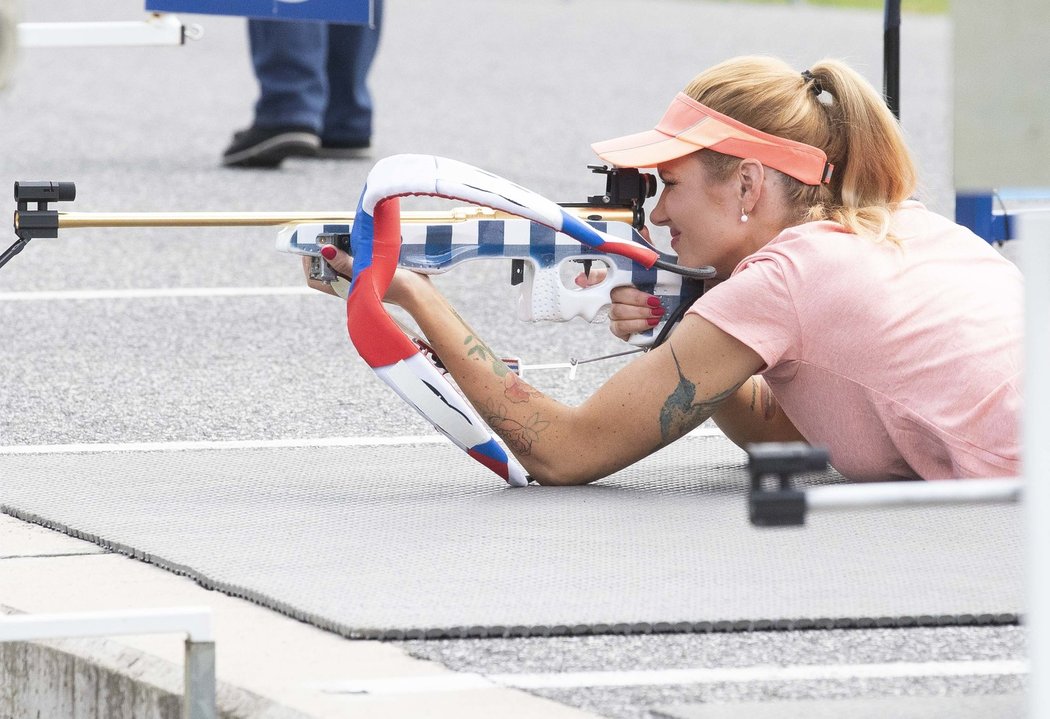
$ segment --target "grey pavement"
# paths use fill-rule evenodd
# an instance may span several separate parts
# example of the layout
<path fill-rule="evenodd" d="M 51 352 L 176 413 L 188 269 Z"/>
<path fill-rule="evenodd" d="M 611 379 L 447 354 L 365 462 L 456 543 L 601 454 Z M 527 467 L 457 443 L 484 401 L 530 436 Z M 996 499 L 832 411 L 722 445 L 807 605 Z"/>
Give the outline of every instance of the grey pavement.
<path fill-rule="evenodd" d="M 196 230 L 70 230 L 57 240 L 36 240 L 0 274 L 0 448 L 64 444 L 399 436 L 431 432 L 375 381 L 347 343 L 340 303 L 308 294 L 265 294 L 302 286 L 296 261 L 273 251 L 273 231 L 256 229 Z M 377 108 L 374 158 L 407 151 L 444 155 L 484 167 L 559 201 L 579 201 L 602 188 L 585 168 L 595 160 L 588 143 L 652 126 L 673 94 L 701 69 L 734 54 L 778 54 L 802 70 L 823 56 L 844 57 L 876 84 L 881 78 L 881 13 L 869 11 L 675 0 L 388 0 L 386 27 L 372 79 Z M 0 602 L 28 612 L 199 602 L 220 607 L 220 679 L 315 715 L 571 716 L 576 706 L 603 716 L 641 717 L 662 706 L 686 716 L 697 703 L 894 695 L 1013 694 L 1024 687 L 1020 676 L 740 683 L 729 685 L 540 689 L 552 702 L 509 689 L 480 692 L 438 691 L 371 700 L 311 690 L 311 681 L 458 673 L 535 672 L 816 663 L 849 665 L 883 661 L 1011 661 L 1024 656 L 1023 631 L 1013 627 L 415 642 L 397 645 L 349 642 L 78 541 L 40 549 L 39 528 L 0 516 Z M 371 161 L 292 161 L 276 172 L 221 169 L 218 158 L 233 131 L 249 124 L 256 90 L 248 62 L 244 21 L 236 18 L 184 16 L 204 26 L 205 39 L 180 48 L 38 49 L 22 51 L 12 85 L 0 94 L 0 187 L 18 180 L 74 180 L 79 211 L 248 210 L 322 210 L 353 207 Z M 902 31 L 902 119 L 920 165 L 924 197 L 934 210 L 952 212 L 950 27 L 944 17 L 905 15 Z M 441 285 L 495 348 L 539 364 L 619 350 L 603 327 L 523 325 L 513 320 L 505 265 L 477 263 L 442 276 Z M 56 0 L 23 3 L 27 21 L 139 19 L 142 4 L 123 0 Z M 583 399 L 618 363 L 586 366 L 575 381 L 557 370 L 534 377 L 540 386 L 568 402 Z M 247 297 L 100 298 L 93 290 L 264 287 Z M 172 649 L 142 640 L 133 643 L 151 654 L 172 657 Z M 45 292 L 86 291 L 80 299 L 54 299 Z M 449 667 L 412 661 L 405 652 Z"/>
<path fill-rule="evenodd" d="M 588 172 L 589 142 L 653 125 L 668 101 L 697 71 L 730 55 L 753 52 L 781 55 L 802 69 L 823 56 L 845 57 L 875 83 L 881 76 L 881 16 L 875 12 L 669 0 L 547 0 L 527 3 L 466 0 L 439 3 L 392 1 L 372 81 L 377 105 L 375 157 L 402 152 L 440 154 L 477 164 L 560 201 L 581 200 L 603 188 Z M 327 297 L 265 299 L 90 301 L 47 309 L 42 304 L 4 303 L 3 328 L 17 328 L 23 318 L 58 312 L 96 339 L 68 343 L 62 321 L 36 321 L 23 341 L 0 349 L 20 385 L 0 388 L 0 445 L 119 440 L 123 438 L 215 439 L 386 433 L 395 417 L 410 435 L 426 429 L 388 393 L 367 381 L 368 369 L 339 347 L 340 310 Z M 353 207 L 371 162 L 294 161 L 275 173 L 219 168 L 218 157 L 233 130 L 248 123 L 256 90 L 247 59 L 243 19 L 184 16 L 204 27 L 205 39 L 180 48 L 28 49 L 22 53 L 12 87 L 0 97 L 0 177 L 12 180 L 60 179 L 77 181 L 79 198 L 69 209 L 85 211 L 241 210 L 318 210 Z M 248 228 L 193 230 L 71 230 L 58 240 L 37 240 L 0 274 L 0 292 L 88 289 L 299 286 L 298 264 L 272 250 L 273 230 Z M 504 263 L 476 263 L 442 276 L 442 287 L 495 349 L 533 363 L 561 362 L 620 350 L 604 328 L 574 321 L 569 326 L 520 324 L 511 318 L 514 296 Z M 903 28 L 903 118 L 921 164 L 931 206 L 950 212 L 949 28 L 942 17 L 906 16 Z M 28 20 L 139 18 L 134 2 L 76 2 L 26 3 Z M 301 367 L 325 368 L 356 389 L 355 400 L 377 408 L 371 415 L 347 411 L 344 398 L 306 389 L 306 373 L 289 382 L 287 364 L 293 360 Z M 533 377 L 542 388 L 572 403 L 584 398 L 617 363 L 584 370 L 578 383 L 555 371 Z M 156 355 L 145 362 L 94 363 L 84 354 L 104 346 L 118 353 Z M 111 422 L 126 406 L 158 408 L 148 419 Z M 114 412 L 80 401 L 85 394 L 107 397 Z M 192 334 L 208 326 L 202 341 Z"/>

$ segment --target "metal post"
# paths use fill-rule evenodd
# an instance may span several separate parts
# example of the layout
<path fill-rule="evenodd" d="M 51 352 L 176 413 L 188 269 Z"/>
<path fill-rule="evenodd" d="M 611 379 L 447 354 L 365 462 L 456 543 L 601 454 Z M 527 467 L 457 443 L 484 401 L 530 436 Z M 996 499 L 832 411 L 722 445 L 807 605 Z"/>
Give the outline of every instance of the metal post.
<path fill-rule="evenodd" d="M 1020 214 L 1017 219 L 1021 264 L 1025 277 L 1025 395 L 1023 418 L 1023 467 L 1027 529 L 1028 608 L 1027 613 L 1028 641 L 1031 671 L 1028 681 L 1028 716 L 1034 719 L 1047 716 L 1050 711 L 1050 564 L 1045 556 L 1050 543 L 1050 210 Z"/>
<path fill-rule="evenodd" d="M 884 95 L 887 105 L 895 117 L 900 118 L 900 43 L 901 5 L 900 0 L 885 0 L 884 15 L 884 47 L 883 70 L 883 85 Z"/>
<path fill-rule="evenodd" d="M 0 615 L 0 641 L 33 641 L 43 639 L 180 632 L 187 635 L 185 655 L 185 676 L 182 719 L 216 719 L 215 649 L 211 610 L 207 608 L 185 608 L 132 610 L 54 614 Z"/>
<path fill-rule="evenodd" d="M 216 719 L 216 687 L 215 646 L 214 642 L 195 642 L 188 638 L 185 643 L 184 679 L 184 694 L 182 719 Z"/>

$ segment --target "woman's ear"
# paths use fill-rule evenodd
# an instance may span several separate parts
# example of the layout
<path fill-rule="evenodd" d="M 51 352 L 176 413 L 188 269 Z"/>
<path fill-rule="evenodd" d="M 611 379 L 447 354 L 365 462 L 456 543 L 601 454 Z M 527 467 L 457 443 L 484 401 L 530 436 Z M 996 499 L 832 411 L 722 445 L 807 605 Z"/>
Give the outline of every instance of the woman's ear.
<path fill-rule="evenodd" d="M 764 180 L 765 168 L 758 160 L 748 158 L 741 161 L 738 171 L 738 176 L 740 184 L 740 199 L 742 206 L 742 210 L 749 213 L 755 206 L 761 196 Z"/>

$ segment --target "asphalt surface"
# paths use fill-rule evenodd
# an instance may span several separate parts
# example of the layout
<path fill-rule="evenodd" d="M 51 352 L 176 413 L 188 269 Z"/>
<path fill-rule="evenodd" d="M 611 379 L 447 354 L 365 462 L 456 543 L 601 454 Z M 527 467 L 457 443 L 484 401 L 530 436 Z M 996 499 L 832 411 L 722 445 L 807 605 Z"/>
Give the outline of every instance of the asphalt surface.
<path fill-rule="evenodd" d="M 36 240 L 0 274 L 0 447 L 46 444 L 390 436 L 431 432 L 376 382 L 346 342 L 340 304 L 322 296 L 271 293 L 301 286 L 297 261 L 273 251 L 272 230 L 71 230 L 56 240 Z M 445 0 L 388 0 L 385 33 L 372 77 L 377 108 L 374 158 L 402 152 L 435 153 L 474 163 L 560 201 L 579 201 L 602 188 L 585 166 L 595 161 L 588 143 L 652 126 L 673 94 L 701 69 L 731 55 L 760 53 L 780 55 L 802 70 L 823 56 L 844 57 L 876 84 L 881 78 L 881 14 L 877 12 L 674 0 Z M 205 39 L 180 48 L 34 49 L 23 50 L 11 86 L 0 95 L 0 184 L 21 180 L 73 180 L 78 188 L 77 211 L 302 210 L 353 207 L 371 161 L 295 160 L 276 172 L 223 169 L 218 159 L 232 132 L 249 124 L 255 92 L 242 19 L 184 15 L 205 28 Z M 1023 631 L 1014 627 L 411 642 L 401 645 L 408 651 L 468 672 L 558 672 L 626 668 L 737 667 L 774 663 L 854 665 L 869 662 L 1016 659 L 1024 655 Z M 815 697 L 1005 693 L 1019 690 L 1018 676 L 887 679 L 822 680 L 534 690 L 609 717 L 640 717 L 667 705 Z M 950 27 L 944 17 L 905 16 L 902 31 L 902 121 L 920 164 L 924 198 L 934 210 L 951 213 Z M 602 326 L 521 325 L 512 319 L 514 297 L 501 264 L 452 271 L 441 285 L 493 347 L 539 364 L 619 350 Z M 55 0 L 24 5 L 27 21 L 137 19 L 142 5 L 124 0 Z M 575 381 L 557 370 L 535 376 L 540 387 L 567 401 L 579 401 L 618 363 L 584 367 Z M 245 297 L 176 295 L 181 289 L 265 288 Z M 100 291 L 161 290 L 160 297 L 103 296 Z"/>

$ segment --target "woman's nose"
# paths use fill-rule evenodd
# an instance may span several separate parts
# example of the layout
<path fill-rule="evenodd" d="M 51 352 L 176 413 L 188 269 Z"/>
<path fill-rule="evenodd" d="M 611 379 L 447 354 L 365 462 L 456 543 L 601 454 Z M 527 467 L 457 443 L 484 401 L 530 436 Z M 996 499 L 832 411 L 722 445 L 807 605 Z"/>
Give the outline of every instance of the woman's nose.
<path fill-rule="evenodd" d="M 669 219 L 665 213 L 663 200 L 664 194 L 662 191 L 657 202 L 657 203 L 649 214 L 649 218 L 652 223 L 659 226 L 667 225 L 669 223 Z"/>

